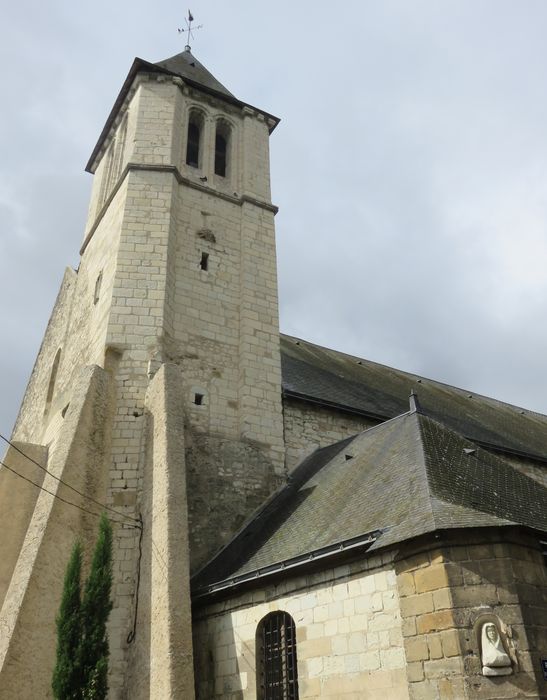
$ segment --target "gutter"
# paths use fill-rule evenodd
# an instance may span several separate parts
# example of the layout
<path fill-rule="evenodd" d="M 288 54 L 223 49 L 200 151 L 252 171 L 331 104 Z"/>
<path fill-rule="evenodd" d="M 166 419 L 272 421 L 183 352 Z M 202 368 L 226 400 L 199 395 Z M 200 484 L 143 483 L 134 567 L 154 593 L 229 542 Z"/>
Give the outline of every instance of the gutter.
<path fill-rule="evenodd" d="M 383 422 L 397 416 L 375 413 L 324 399 L 317 398 L 301 393 L 286 389 L 282 389 L 282 393 L 283 397 L 290 398 L 322 406 L 336 409 L 348 413 L 374 419 Z"/>
<path fill-rule="evenodd" d="M 369 549 L 383 532 L 382 530 L 375 530 L 368 533 L 311 551 L 249 572 L 197 588 L 192 594 L 192 599 L 195 601 L 204 599 L 218 593 L 234 590 L 249 582 L 267 579 L 284 572 L 291 572 L 347 552 L 358 551 L 362 549 Z"/>

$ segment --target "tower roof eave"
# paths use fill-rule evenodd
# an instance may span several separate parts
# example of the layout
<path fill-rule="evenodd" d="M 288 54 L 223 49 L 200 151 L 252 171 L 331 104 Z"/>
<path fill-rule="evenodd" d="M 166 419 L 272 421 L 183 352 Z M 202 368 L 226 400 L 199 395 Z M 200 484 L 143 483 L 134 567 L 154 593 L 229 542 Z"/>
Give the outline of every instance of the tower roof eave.
<path fill-rule="evenodd" d="M 250 104 L 237 99 L 200 64 L 199 65 L 202 70 L 197 77 L 207 78 L 205 83 L 195 80 L 188 76 L 186 71 L 181 71 L 176 56 L 156 64 L 147 61 L 138 57 L 135 58 L 128 74 L 116 99 L 84 170 L 93 174 L 97 157 L 117 115 L 129 92 L 136 76 L 141 72 L 156 73 L 181 77 L 185 83 L 217 98 L 241 108 L 247 107 L 263 115 L 269 121 L 269 129 L 270 135 L 281 120 L 279 118 Z"/>

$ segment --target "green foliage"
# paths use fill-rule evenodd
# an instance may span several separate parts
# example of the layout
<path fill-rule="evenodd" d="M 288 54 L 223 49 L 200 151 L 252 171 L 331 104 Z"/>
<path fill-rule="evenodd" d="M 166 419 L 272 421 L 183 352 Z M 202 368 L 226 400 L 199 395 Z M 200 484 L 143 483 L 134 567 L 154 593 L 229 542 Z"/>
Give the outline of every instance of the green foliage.
<path fill-rule="evenodd" d="M 82 637 L 80 655 L 84 680 L 84 700 L 101 700 L 107 696 L 107 679 L 109 648 L 106 629 L 106 625 L 112 606 L 110 598 L 112 582 L 112 529 L 107 517 L 103 514 L 100 521 L 99 534 L 93 558 L 90 573 L 86 583 L 82 604 Z"/>
<path fill-rule="evenodd" d="M 79 541 L 75 545 L 66 572 L 62 600 L 57 621 L 57 660 L 52 679 L 53 692 L 55 700 L 105 700 L 108 689 L 107 683 L 109 650 L 106 626 L 112 603 L 110 599 L 112 580 L 112 529 L 109 521 L 103 513 L 99 527 L 99 534 L 82 599 L 80 582 L 81 576 L 82 550 Z"/>
<path fill-rule="evenodd" d="M 81 604 L 80 585 L 82 558 L 82 550 L 80 542 L 76 542 L 66 569 L 61 604 L 56 621 L 57 631 L 57 648 L 56 663 L 53 674 L 52 683 L 53 696 L 58 700 L 71 700 L 78 697 L 82 681 L 78 650 L 80 645 L 81 625 Z"/>

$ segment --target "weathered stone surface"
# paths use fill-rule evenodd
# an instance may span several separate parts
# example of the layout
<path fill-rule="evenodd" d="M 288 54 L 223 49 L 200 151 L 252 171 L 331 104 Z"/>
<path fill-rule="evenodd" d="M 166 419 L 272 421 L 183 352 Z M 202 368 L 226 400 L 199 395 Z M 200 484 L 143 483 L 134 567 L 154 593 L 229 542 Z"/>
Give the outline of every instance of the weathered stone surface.
<path fill-rule="evenodd" d="M 429 659 L 429 650 L 427 641 L 423 636 L 407 639 L 405 642 L 405 650 L 407 663 L 408 662 L 420 661 Z"/>
<path fill-rule="evenodd" d="M 250 593 L 228 600 L 221 607 L 211 606 L 198 611 L 195 628 L 197 697 L 208 700 L 213 696 L 206 678 L 210 675 L 227 678 L 230 683 L 234 682 L 236 670 L 220 665 L 218 659 L 224 657 L 223 647 L 234 642 L 237 649 L 237 668 L 245 667 L 248 677 L 248 688 L 242 690 L 242 700 L 255 698 L 256 663 L 247 663 L 254 653 L 256 628 L 261 619 L 272 610 L 287 610 L 294 618 L 299 641 L 297 649 L 299 676 L 302 680 L 304 691 L 314 697 L 329 698 L 345 697 L 344 692 L 362 698 L 380 688 L 397 689 L 393 697 L 407 698 L 405 650 L 402 645 L 401 618 L 397 604 L 388 612 L 382 607 L 376 608 L 372 603 L 377 594 L 398 602 L 396 581 L 385 566 L 364 571 L 361 563 L 361 572 L 348 574 L 347 568 L 334 570 L 330 581 L 325 582 L 322 574 L 311 574 L 302 581 L 300 590 L 296 581 L 288 581 L 283 595 L 274 589 L 267 590 L 266 600 L 255 604 Z M 346 602 L 359 602 L 362 613 L 354 614 L 354 606 L 344 606 L 339 600 L 341 589 L 346 591 Z M 215 668 L 210 670 L 210 658 L 215 659 Z"/>
<path fill-rule="evenodd" d="M 417 619 L 417 630 L 419 634 L 421 634 L 443 630 L 452 627 L 454 624 L 454 618 L 451 610 L 443 611 L 421 615 Z"/>
<path fill-rule="evenodd" d="M 55 656 L 55 620 L 61 595 L 61 586 L 67 561 L 76 537 L 80 537 L 89 547 L 96 537 L 97 517 L 70 506 L 45 491 L 40 491 L 0 613 L 0 698 L 46 698 L 50 696 L 51 673 Z M 103 500 L 105 491 L 104 474 L 105 447 L 108 443 L 108 422 L 111 417 L 110 377 L 99 367 L 88 367 L 79 371 L 74 386 L 74 398 L 54 444 L 50 446 L 47 467 L 51 474 L 45 475 L 43 485 L 48 491 L 83 506 L 89 505 L 58 481 L 63 480 L 82 492 L 85 488 L 92 497 Z M 33 662 L 29 673 L 29 658 Z"/>

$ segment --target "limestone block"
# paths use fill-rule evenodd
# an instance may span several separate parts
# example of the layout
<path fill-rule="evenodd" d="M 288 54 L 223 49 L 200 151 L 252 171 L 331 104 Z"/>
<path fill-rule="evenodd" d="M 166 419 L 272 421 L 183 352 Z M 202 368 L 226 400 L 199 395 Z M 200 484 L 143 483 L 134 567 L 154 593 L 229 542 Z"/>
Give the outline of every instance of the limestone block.
<path fill-rule="evenodd" d="M 424 614 L 417 617 L 417 630 L 418 634 L 422 634 L 447 629 L 454 626 L 454 618 L 451 610 L 432 613 Z"/>
<path fill-rule="evenodd" d="M 420 661 L 429 659 L 429 650 L 426 638 L 420 636 L 408 639 L 405 640 L 405 648 L 406 658 L 408 662 Z"/>
<path fill-rule="evenodd" d="M 401 612 L 404 617 L 419 615 L 426 613 L 433 612 L 435 608 L 433 601 L 433 597 L 432 593 L 423 593 L 405 597 L 401 599 Z"/>
<path fill-rule="evenodd" d="M 431 566 L 416 571 L 414 575 L 415 584 L 417 593 L 422 593 L 427 591 L 431 591 L 446 587 L 448 584 L 448 578 L 446 569 L 444 564 L 432 564 Z"/>

